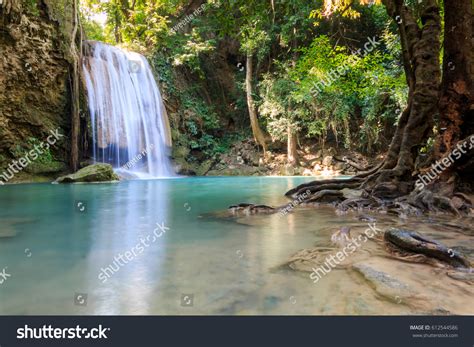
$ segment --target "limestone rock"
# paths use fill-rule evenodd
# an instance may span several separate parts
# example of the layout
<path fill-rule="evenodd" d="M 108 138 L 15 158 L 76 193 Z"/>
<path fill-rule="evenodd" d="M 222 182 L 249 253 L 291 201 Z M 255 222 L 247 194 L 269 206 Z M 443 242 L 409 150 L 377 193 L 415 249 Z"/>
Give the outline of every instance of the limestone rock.
<path fill-rule="evenodd" d="M 109 164 L 100 163 L 88 166 L 76 172 L 76 173 L 61 177 L 56 180 L 57 183 L 68 183 L 91 182 L 103 182 L 118 181 L 119 177 L 115 174 L 111 165 Z"/>
<path fill-rule="evenodd" d="M 406 284 L 400 281 L 388 274 L 363 263 L 359 263 L 352 266 L 353 270 L 361 274 L 374 288 L 377 293 L 389 300 L 397 303 L 401 300 L 405 301 L 406 299 L 414 298 L 416 293 Z"/>

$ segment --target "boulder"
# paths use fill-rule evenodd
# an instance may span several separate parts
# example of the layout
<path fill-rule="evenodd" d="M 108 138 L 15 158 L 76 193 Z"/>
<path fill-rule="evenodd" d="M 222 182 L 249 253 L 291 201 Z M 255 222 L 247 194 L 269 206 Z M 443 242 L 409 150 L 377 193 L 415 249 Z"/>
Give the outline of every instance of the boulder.
<path fill-rule="evenodd" d="M 408 301 L 416 297 L 416 293 L 406 284 L 395 278 L 391 275 L 368 264 L 362 263 L 357 263 L 352 266 L 353 269 L 365 278 L 380 296 L 384 297 L 387 299 L 396 303 L 401 303 L 401 301 Z"/>
<path fill-rule="evenodd" d="M 332 165 L 333 160 L 333 156 L 327 156 L 323 158 L 322 164 L 323 166 L 327 166 L 328 167 Z"/>
<path fill-rule="evenodd" d="M 76 172 L 76 173 L 60 177 L 55 181 L 58 183 L 68 183 L 91 182 L 103 182 L 118 181 L 119 177 L 115 174 L 111 165 L 109 164 L 100 163 L 88 166 Z"/>

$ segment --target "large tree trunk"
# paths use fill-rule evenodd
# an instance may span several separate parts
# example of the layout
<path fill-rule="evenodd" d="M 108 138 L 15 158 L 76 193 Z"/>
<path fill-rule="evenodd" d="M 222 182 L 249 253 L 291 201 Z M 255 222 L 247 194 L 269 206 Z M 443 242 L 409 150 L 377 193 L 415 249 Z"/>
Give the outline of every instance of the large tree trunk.
<path fill-rule="evenodd" d="M 462 211 L 467 214 L 472 208 L 472 203 L 464 194 L 458 194 L 457 190 L 467 190 L 465 186 L 454 183 L 459 176 L 461 183 L 471 182 L 474 171 L 474 120 L 473 84 L 474 64 L 473 50 L 474 46 L 472 8 L 471 0 L 445 0 L 446 31 L 445 31 L 443 79 L 441 84 L 440 78 L 441 72 L 439 61 L 441 26 L 438 2 L 434 0 L 424 0 L 420 19 L 416 18 L 408 6 L 404 6 L 404 0 L 383 0 L 388 13 L 399 25 L 403 60 L 409 88 L 408 107 L 402 114 L 387 156 L 383 163 L 375 168 L 343 182 L 339 180 L 326 180 L 307 183 L 288 191 L 286 195 L 294 198 L 308 190 L 312 193 L 306 202 L 337 202 L 340 209 L 373 207 L 398 209 L 402 213 L 417 213 L 421 211 L 449 211 L 460 215 Z M 435 121 L 439 122 L 441 130 L 437 143 L 437 159 L 444 158 L 460 145 L 464 144 L 463 155 L 451 167 L 451 171 L 443 184 L 437 184 L 438 188 L 419 189 L 420 185 L 416 182 L 416 189 L 413 175 L 420 148 L 431 134 Z M 363 190 L 360 198 L 352 198 L 353 194 L 345 195 L 344 188 Z M 437 179 L 430 175 L 430 182 Z M 425 185 L 430 183 L 420 179 Z"/>
<path fill-rule="evenodd" d="M 365 186 L 373 189 L 372 193 L 379 196 L 390 195 L 405 195 L 413 188 L 412 177 L 420 147 L 425 144 L 433 128 L 434 122 L 434 117 L 438 112 L 438 97 L 441 72 L 439 60 L 441 25 L 441 19 L 436 1 L 432 0 L 427 1 L 421 16 L 421 27 L 419 27 L 414 15 L 404 4 L 402 0 L 384 0 L 388 13 L 398 23 L 402 45 L 402 55 L 409 88 L 408 108 L 404 111 L 401 117 L 382 170 L 375 175 L 375 184 L 369 184 Z"/>
<path fill-rule="evenodd" d="M 259 125 L 258 120 L 257 111 L 253 97 L 253 58 L 252 54 L 247 54 L 246 69 L 246 90 L 248 107 L 251 125 L 252 130 L 255 140 L 258 144 L 262 146 L 264 152 L 264 156 L 267 149 L 265 140 L 265 136 Z"/>
<path fill-rule="evenodd" d="M 434 0 L 426 0 L 420 18 L 416 18 L 414 12 L 400 0 L 382 0 L 389 15 L 398 23 L 402 48 L 402 57 L 409 91 L 407 108 L 400 117 L 397 129 L 384 162 L 370 171 L 343 182 L 330 180 L 313 182 L 292 190 L 286 194 L 292 196 L 297 195 L 304 189 L 309 189 L 313 194 L 308 200 L 313 201 L 331 200 L 335 198 L 341 202 L 341 188 L 362 188 L 367 192 L 363 195 L 369 197 L 375 205 L 380 203 L 387 199 L 393 199 L 410 194 L 415 186 L 415 180 L 413 176 L 415 169 L 415 162 L 418 156 L 420 148 L 425 144 L 433 129 L 435 118 L 438 114 L 438 104 L 441 75 L 439 56 L 440 48 L 441 22 L 438 3 Z M 363 198 L 366 203 L 369 199 Z"/>
<path fill-rule="evenodd" d="M 440 160 L 449 156 L 457 145 L 461 146 L 460 151 L 466 151 L 462 158 L 458 158 L 441 176 L 441 180 L 445 182 L 450 179 L 455 171 L 466 178 L 472 175 L 473 165 L 472 151 L 468 151 L 470 143 L 466 142 L 467 137 L 474 134 L 474 94 L 473 47 L 473 13 L 471 0 L 445 1 L 445 30 L 443 76 L 439 106 L 440 110 L 439 133 L 435 148 L 435 159 Z M 455 188 L 456 182 L 452 181 L 449 188 L 451 194 Z"/>
<path fill-rule="evenodd" d="M 76 41 L 78 32 L 81 33 L 78 4 L 77 0 L 73 0 L 73 8 L 74 14 L 73 31 L 71 37 L 70 51 L 71 67 L 70 75 L 71 85 L 71 156 L 70 163 L 72 171 L 77 171 L 79 167 L 80 147 L 79 149 L 80 137 L 80 87 L 81 65 L 80 67 L 82 51 L 82 36 L 79 40 L 79 51 L 76 46 Z"/>

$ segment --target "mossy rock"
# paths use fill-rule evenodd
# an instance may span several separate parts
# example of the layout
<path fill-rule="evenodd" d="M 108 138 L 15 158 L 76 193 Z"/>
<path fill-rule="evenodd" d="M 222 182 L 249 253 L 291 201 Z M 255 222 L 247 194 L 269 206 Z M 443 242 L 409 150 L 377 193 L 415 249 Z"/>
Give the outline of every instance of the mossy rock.
<path fill-rule="evenodd" d="M 81 169 L 75 173 L 66 176 L 60 177 L 55 181 L 58 183 L 68 183 L 91 182 L 103 182 L 118 181 L 119 177 L 115 174 L 111 165 L 109 164 L 100 163 L 98 164 L 94 164 Z"/>

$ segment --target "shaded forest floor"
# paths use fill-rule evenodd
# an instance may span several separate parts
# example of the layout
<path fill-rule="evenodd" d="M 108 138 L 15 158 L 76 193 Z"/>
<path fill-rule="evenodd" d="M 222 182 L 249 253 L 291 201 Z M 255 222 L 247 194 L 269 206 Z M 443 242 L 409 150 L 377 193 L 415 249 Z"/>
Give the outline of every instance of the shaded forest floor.
<path fill-rule="evenodd" d="M 210 176 L 252 176 L 257 175 L 280 176 L 304 176 L 327 177 L 342 175 L 352 176 L 376 164 L 382 160 L 381 155 L 369 157 L 357 152 L 345 149 L 337 149 L 333 147 L 326 146 L 326 148 L 316 145 L 303 145 L 298 148 L 298 164 L 289 164 L 286 150 L 275 146 L 268 151 L 264 160 L 262 151 L 256 146 L 254 141 L 250 140 L 236 142 L 229 152 L 222 154 L 209 166 L 209 170 L 202 174 Z"/>

